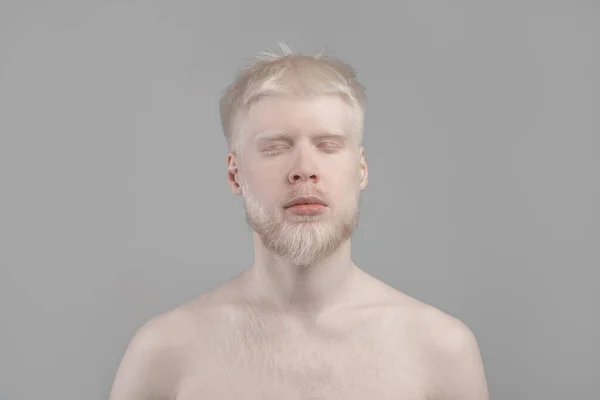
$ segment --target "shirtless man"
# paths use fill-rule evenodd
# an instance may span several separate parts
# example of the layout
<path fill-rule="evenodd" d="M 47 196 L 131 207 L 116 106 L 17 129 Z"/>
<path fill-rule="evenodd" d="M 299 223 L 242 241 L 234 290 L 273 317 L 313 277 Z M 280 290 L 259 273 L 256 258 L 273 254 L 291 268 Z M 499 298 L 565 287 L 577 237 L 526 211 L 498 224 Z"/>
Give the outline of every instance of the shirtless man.
<path fill-rule="evenodd" d="M 261 53 L 228 89 L 221 99 L 221 117 L 230 152 L 227 157 L 229 184 L 233 193 L 243 197 L 248 224 L 253 229 L 255 261 L 248 269 L 216 288 L 176 308 L 150 319 L 136 332 L 120 364 L 111 392 L 110 400 L 306 400 L 312 399 L 375 400 L 392 399 L 489 400 L 488 389 L 478 346 L 472 331 L 461 321 L 388 286 L 359 268 L 351 259 L 350 237 L 357 225 L 360 192 L 367 187 L 368 171 L 362 144 L 365 95 L 350 66 L 327 56 L 296 54 L 283 45 L 281 54 Z"/>

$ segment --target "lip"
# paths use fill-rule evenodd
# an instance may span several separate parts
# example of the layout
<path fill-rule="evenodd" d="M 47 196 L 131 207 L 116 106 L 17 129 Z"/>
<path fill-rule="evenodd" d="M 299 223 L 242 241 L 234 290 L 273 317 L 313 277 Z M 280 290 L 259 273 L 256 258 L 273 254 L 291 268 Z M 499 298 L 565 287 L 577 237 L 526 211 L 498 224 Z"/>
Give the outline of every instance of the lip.
<path fill-rule="evenodd" d="M 313 196 L 305 196 L 301 197 L 298 197 L 287 203 L 284 207 L 287 208 L 298 205 L 318 205 L 325 206 L 327 205 L 324 201 L 317 197 Z"/>
<path fill-rule="evenodd" d="M 300 216 L 314 216 L 319 215 L 324 213 L 326 208 L 324 205 L 312 203 L 313 204 L 299 204 L 286 208 L 286 212 L 287 211 Z"/>

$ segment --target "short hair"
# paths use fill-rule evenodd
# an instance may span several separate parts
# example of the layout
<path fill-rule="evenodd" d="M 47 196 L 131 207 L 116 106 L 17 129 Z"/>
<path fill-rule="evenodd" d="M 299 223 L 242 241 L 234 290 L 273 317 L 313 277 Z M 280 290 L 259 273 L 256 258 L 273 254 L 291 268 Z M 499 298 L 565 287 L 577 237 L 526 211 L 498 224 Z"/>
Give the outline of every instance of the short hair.
<path fill-rule="evenodd" d="M 239 152 L 239 139 L 243 133 L 242 129 L 244 117 L 252 104 L 259 99 L 267 96 L 288 95 L 310 96 L 315 95 L 338 95 L 352 107 L 356 130 L 355 132 L 357 142 L 362 145 L 366 102 L 365 88 L 358 82 L 355 70 L 348 64 L 338 59 L 325 55 L 323 50 L 314 55 L 303 53 L 295 53 L 288 45 L 278 42 L 278 53 L 267 50 L 259 53 L 251 58 L 237 76 L 233 83 L 227 87 L 220 99 L 220 114 L 223 131 L 230 151 Z"/>

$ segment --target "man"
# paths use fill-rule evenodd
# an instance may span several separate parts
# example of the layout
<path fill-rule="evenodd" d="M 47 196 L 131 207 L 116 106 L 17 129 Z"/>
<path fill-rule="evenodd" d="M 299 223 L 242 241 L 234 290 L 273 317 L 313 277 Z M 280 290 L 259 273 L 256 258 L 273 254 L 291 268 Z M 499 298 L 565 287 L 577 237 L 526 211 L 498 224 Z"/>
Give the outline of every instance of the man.
<path fill-rule="evenodd" d="M 367 187 L 368 171 L 362 144 L 365 103 L 365 94 L 351 67 L 327 56 L 296 54 L 282 44 L 282 55 L 263 53 L 242 72 L 221 98 L 221 117 L 230 152 L 227 157 L 229 183 L 233 193 L 243 196 L 248 224 L 253 229 L 255 257 L 254 264 L 228 282 L 175 309 L 152 318 L 136 333 L 124 355 L 112 388 L 111 400 L 350 399 L 364 400 L 401 399 L 488 400 L 488 390 L 477 342 L 469 328 L 457 319 L 400 292 L 366 273 L 351 261 L 350 236 L 357 226 L 360 192 Z"/>

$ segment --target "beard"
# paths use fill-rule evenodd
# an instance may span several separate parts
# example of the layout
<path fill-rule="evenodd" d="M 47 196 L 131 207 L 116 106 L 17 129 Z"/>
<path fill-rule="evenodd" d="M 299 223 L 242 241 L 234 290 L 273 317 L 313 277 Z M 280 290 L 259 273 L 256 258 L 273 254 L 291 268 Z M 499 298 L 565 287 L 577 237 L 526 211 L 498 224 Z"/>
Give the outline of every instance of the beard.
<path fill-rule="evenodd" d="M 315 194 L 322 198 L 320 193 L 295 192 L 275 204 L 275 212 L 269 213 L 250 191 L 245 181 L 242 181 L 242 186 L 247 223 L 258 234 L 266 248 L 276 255 L 288 259 L 294 264 L 300 267 L 307 267 L 327 257 L 340 247 L 342 243 L 349 239 L 358 225 L 360 194 L 360 189 L 353 196 L 347 197 L 348 201 L 344 203 L 337 216 L 328 208 L 324 214 L 309 216 L 299 216 L 284 211 L 283 204 L 295 197 L 305 195 Z"/>

